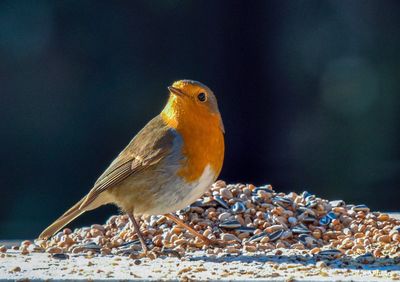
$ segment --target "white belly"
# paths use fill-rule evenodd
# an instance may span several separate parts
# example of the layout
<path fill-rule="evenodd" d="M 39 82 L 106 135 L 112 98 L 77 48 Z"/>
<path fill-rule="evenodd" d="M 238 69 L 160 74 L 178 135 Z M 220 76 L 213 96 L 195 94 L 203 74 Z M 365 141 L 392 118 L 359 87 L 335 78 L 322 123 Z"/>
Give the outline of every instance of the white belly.
<path fill-rule="evenodd" d="M 215 179 L 215 174 L 210 165 L 207 165 L 198 181 L 187 184 L 182 179 L 178 178 L 174 181 L 170 182 L 167 187 L 163 187 L 161 191 L 166 192 L 161 197 L 157 197 L 157 202 L 151 210 L 147 210 L 145 214 L 154 215 L 159 215 L 177 211 L 184 208 L 189 205 L 202 196 L 211 185 Z"/>

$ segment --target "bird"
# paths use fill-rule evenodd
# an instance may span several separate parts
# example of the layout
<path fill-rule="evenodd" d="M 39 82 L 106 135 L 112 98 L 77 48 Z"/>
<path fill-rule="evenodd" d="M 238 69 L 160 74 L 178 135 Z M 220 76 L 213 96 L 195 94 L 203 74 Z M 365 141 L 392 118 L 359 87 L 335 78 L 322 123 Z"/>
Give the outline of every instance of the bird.
<path fill-rule="evenodd" d="M 207 244 L 212 244 L 211 240 L 201 234 L 177 217 L 173 213 L 188 206 L 203 195 L 220 174 L 223 165 L 225 146 L 224 136 L 225 132 L 224 126 L 216 98 L 212 90 L 201 82 L 188 79 L 176 81 L 168 88 L 169 96 L 166 104 L 160 113 L 146 124 L 112 162 L 109 166 L 100 176 L 87 194 L 43 231 L 37 238 L 47 240 L 76 218 L 85 212 L 95 209 L 106 204 L 113 204 L 117 206 L 128 215 L 131 226 L 138 237 L 144 252 L 148 251 L 145 241 L 135 217 L 143 215 L 163 215 L 201 239 Z"/>

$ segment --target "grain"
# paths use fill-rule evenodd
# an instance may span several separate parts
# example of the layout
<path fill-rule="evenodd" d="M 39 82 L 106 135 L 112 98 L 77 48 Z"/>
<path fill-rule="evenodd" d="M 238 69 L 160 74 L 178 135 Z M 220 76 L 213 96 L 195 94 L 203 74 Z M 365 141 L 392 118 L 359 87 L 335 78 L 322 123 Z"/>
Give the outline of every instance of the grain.
<path fill-rule="evenodd" d="M 260 186 L 237 184 L 227 184 L 223 181 L 217 181 L 205 195 L 190 206 L 176 213 L 180 219 L 211 240 L 224 242 L 223 246 L 214 244 L 208 245 L 168 219 L 164 216 L 143 216 L 138 218 L 140 227 L 150 250 L 148 256 L 152 259 L 164 254 L 160 250 L 164 248 L 181 256 L 197 250 L 205 250 L 208 255 L 235 254 L 246 252 L 268 252 L 280 248 L 301 250 L 306 253 L 316 255 L 325 250 L 341 250 L 340 254 L 344 253 L 353 256 L 371 253 L 375 257 L 395 257 L 400 246 L 399 220 L 393 219 L 387 213 L 372 212 L 364 205 L 348 205 L 339 200 L 331 202 L 306 192 L 298 193 L 292 192 L 288 194 L 275 192 L 270 185 Z M 21 253 L 45 251 L 52 254 L 65 253 L 83 253 L 93 255 L 126 254 L 136 259 L 140 257 L 141 247 L 137 236 L 131 227 L 127 215 L 114 215 L 109 218 L 104 225 L 97 224 L 73 230 L 66 228 L 49 240 L 24 241 L 19 248 Z M 4 253 L 8 249 L 4 246 L 0 246 L 0 252 Z"/>

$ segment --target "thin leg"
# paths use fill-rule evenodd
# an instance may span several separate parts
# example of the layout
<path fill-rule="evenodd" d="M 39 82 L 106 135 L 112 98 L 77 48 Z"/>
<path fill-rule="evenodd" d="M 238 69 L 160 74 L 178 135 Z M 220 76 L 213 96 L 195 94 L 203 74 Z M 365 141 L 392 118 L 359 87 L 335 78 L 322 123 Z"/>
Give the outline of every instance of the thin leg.
<path fill-rule="evenodd" d="M 133 213 L 127 213 L 131 222 L 133 226 L 134 230 L 138 236 L 139 239 L 141 243 L 144 253 L 147 253 L 148 251 L 148 249 L 142 234 L 141 234 L 139 225 L 138 224 L 134 217 Z"/>
<path fill-rule="evenodd" d="M 164 216 L 172 220 L 173 221 L 177 224 L 183 227 L 189 231 L 191 233 L 202 240 L 205 243 L 209 245 L 210 244 L 212 244 L 212 241 L 203 235 L 198 232 L 194 229 L 172 214 L 165 214 Z"/>

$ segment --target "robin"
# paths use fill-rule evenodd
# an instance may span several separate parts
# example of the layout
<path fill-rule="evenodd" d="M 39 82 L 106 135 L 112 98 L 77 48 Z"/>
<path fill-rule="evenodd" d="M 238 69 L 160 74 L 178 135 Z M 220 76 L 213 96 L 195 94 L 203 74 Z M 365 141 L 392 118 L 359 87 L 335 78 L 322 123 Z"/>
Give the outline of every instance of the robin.
<path fill-rule="evenodd" d="M 154 118 L 135 136 L 98 179 L 89 193 L 67 211 L 39 235 L 39 239 L 47 239 L 53 235 L 70 222 L 85 212 L 106 204 L 114 204 L 128 214 L 131 224 L 141 243 L 143 250 L 147 253 L 147 247 L 134 215 L 164 215 L 208 244 L 212 243 L 209 239 L 196 231 L 171 213 L 186 207 L 198 199 L 217 178 L 222 168 L 224 156 L 224 127 L 215 96 L 209 88 L 200 82 L 189 80 L 179 80 L 168 87 L 170 95 L 166 105 L 159 115 Z"/>

